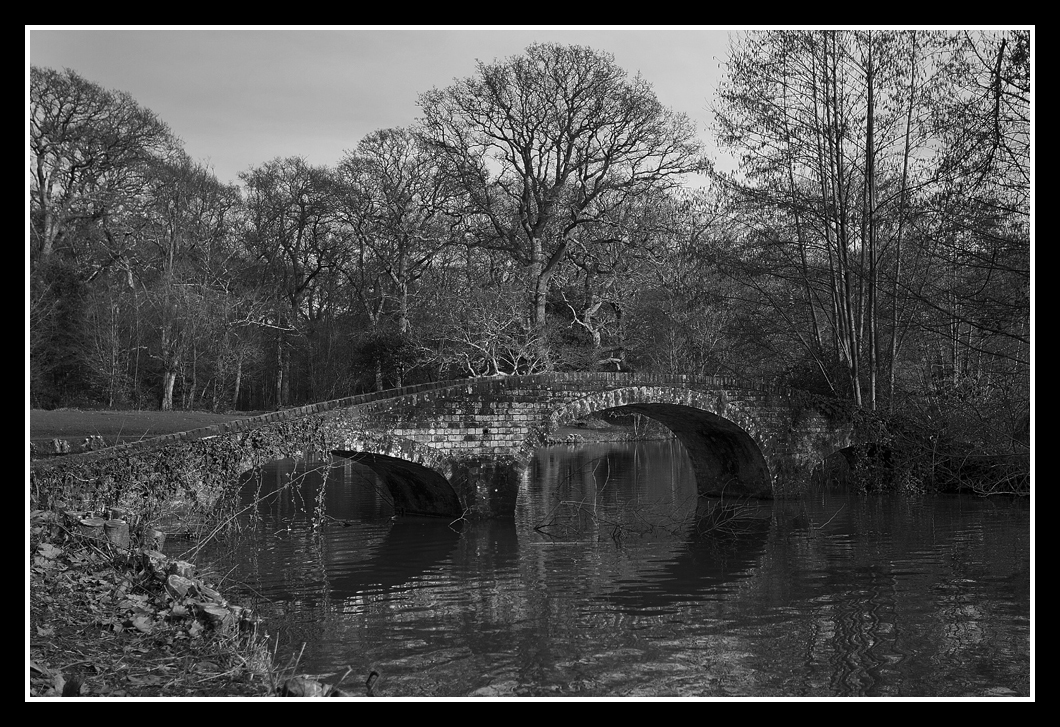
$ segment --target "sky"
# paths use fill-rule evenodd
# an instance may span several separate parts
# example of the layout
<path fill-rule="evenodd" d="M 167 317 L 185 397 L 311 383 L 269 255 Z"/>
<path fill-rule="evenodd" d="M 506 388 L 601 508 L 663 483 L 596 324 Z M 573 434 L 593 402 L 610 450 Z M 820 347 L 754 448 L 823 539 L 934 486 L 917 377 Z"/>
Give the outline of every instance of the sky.
<path fill-rule="evenodd" d="M 708 147 L 712 149 L 710 105 L 727 57 L 729 29 L 714 26 L 574 28 L 481 27 L 215 28 L 122 28 L 27 26 L 27 107 L 29 65 L 69 69 L 107 89 L 124 91 L 170 126 L 192 158 L 209 165 L 222 182 L 238 182 L 239 173 L 278 157 L 302 156 L 312 165 L 334 165 L 366 135 L 380 129 L 412 125 L 421 114 L 416 102 L 421 93 L 476 74 L 476 61 L 489 62 L 521 54 L 532 41 L 585 45 L 614 55 L 616 63 L 632 76 L 639 72 L 653 87 L 662 104 L 691 117 Z M 716 157 L 723 168 L 732 165 L 723 157 Z"/>

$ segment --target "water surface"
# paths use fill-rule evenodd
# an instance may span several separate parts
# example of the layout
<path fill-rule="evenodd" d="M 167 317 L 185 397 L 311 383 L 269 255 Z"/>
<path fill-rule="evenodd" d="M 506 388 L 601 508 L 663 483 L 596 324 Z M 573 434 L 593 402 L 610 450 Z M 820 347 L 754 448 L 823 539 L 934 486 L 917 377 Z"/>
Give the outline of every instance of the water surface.
<path fill-rule="evenodd" d="M 225 576 L 229 596 L 257 608 L 283 655 L 301 653 L 299 673 L 326 674 L 351 668 L 357 682 L 374 669 L 382 674 L 374 693 L 379 696 L 507 696 L 868 697 L 1029 696 L 1030 687 L 1030 517 L 1027 502 L 951 496 L 910 500 L 822 491 L 796 502 L 726 503 L 698 499 L 688 459 L 675 441 L 550 447 L 539 451 L 523 483 L 515 521 L 474 523 L 393 517 L 387 494 L 372 472 L 351 464 L 277 462 L 247 481 L 241 496 L 248 508 L 236 533 L 200 552 L 199 563 Z"/>

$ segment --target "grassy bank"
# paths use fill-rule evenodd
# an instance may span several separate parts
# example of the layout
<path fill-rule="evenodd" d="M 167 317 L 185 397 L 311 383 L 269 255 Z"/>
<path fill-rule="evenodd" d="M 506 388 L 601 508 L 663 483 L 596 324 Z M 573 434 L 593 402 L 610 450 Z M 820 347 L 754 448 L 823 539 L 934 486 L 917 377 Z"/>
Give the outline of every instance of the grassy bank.
<path fill-rule="evenodd" d="M 29 442 L 41 443 L 59 439 L 77 442 L 89 437 L 98 436 L 103 438 L 105 444 L 110 445 L 209 426 L 253 415 L 257 412 L 219 414 L 199 411 L 132 411 L 67 409 L 47 410 L 34 409 L 29 411 Z"/>

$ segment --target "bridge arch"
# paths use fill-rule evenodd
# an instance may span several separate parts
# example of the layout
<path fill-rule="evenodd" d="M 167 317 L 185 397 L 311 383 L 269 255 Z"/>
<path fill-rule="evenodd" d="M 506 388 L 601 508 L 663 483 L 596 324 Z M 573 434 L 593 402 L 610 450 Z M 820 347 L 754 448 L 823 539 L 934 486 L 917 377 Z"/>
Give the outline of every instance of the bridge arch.
<path fill-rule="evenodd" d="M 672 431 L 686 449 L 695 473 L 699 494 L 703 496 L 735 495 L 772 498 L 772 475 L 766 458 L 758 442 L 763 428 L 755 417 L 738 404 L 727 400 L 721 392 L 704 392 L 668 387 L 629 387 L 591 394 L 557 409 L 549 416 L 550 427 L 559 427 L 591 414 L 606 410 L 643 415 L 658 421 Z"/>
<path fill-rule="evenodd" d="M 331 449 L 331 453 L 368 467 L 381 477 L 391 496 L 395 512 L 411 515 L 434 515 L 458 517 L 463 511 L 461 500 L 453 485 L 454 471 L 452 465 L 441 452 L 409 439 L 391 436 L 385 437 L 368 436 L 346 439 L 341 445 Z"/>

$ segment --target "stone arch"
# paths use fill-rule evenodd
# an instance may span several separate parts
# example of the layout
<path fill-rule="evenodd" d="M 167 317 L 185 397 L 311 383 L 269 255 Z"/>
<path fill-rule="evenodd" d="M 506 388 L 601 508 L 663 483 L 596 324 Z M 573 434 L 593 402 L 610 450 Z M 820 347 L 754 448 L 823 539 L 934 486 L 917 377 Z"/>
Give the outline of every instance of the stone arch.
<path fill-rule="evenodd" d="M 396 512 L 406 515 L 418 515 L 459 517 L 463 510 L 457 491 L 452 485 L 453 471 L 452 465 L 442 453 L 411 440 L 395 437 L 380 438 L 374 434 L 363 437 L 350 438 L 331 450 L 332 454 L 349 459 L 371 469 L 380 476 L 391 494 Z"/>
<path fill-rule="evenodd" d="M 608 409 L 644 415 L 659 421 L 672 431 L 688 452 L 696 477 L 699 494 L 703 496 L 745 496 L 772 498 L 772 477 L 768 463 L 758 443 L 762 428 L 755 417 L 737 403 L 728 401 L 722 392 L 704 392 L 668 387 L 629 387 L 589 395 L 557 409 L 549 417 L 549 427 L 557 427 L 590 414 Z"/>

